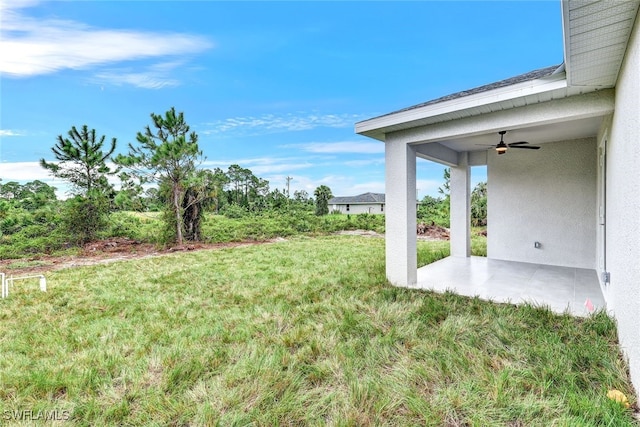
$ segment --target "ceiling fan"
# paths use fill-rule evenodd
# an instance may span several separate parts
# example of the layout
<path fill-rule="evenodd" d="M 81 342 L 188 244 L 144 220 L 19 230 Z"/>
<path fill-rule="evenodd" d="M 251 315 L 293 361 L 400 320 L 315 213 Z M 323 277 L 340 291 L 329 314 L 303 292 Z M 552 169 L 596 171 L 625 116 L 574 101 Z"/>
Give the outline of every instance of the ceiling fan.
<path fill-rule="evenodd" d="M 501 139 L 499 143 L 495 145 L 490 145 L 490 147 L 494 147 L 499 155 L 505 154 L 508 148 L 532 149 L 535 150 L 542 148 L 538 146 L 526 145 L 530 143 L 525 141 L 521 141 L 508 144 L 504 142 L 503 138 L 507 131 L 501 131 L 497 133 L 500 133 Z"/>

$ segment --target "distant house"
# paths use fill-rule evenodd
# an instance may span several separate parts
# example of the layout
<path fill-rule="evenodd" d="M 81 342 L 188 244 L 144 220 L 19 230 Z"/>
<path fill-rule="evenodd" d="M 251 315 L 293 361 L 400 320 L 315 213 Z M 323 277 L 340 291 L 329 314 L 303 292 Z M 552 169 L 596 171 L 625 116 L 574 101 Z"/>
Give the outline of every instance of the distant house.
<path fill-rule="evenodd" d="M 338 211 L 344 214 L 358 214 L 362 213 L 377 214 L 384 214 L 385 210 L 385 194 L 368 192 L 357 196 L 337 197 L 331 198 L 329 201 L 329 206 L 331 211 Z"/>

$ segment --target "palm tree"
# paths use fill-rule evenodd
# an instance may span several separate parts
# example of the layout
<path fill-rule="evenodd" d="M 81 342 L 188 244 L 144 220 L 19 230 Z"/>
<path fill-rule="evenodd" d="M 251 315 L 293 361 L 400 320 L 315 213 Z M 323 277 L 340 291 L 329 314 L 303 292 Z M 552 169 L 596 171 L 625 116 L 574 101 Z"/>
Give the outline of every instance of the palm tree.
<path fill-rule="evenodd" d="M 330 188 L 324 185 L 321 185 L 315 189 L 314 194 L 316 201 L 316 207 L 315 214 L 319 216 L 329 214 L 328 206 L 328 202 L 333 196 Z"/>

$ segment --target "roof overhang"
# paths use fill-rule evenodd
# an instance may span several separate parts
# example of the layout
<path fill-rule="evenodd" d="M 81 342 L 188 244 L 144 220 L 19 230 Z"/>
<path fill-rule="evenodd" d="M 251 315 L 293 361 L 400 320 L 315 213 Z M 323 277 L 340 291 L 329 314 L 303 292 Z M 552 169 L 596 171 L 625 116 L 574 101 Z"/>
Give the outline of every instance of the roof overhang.
<path fill-rule="evenodd" d="M 626 46 L 638 12 L 640 0 L 617 2 L 602 0 L 564 0 L 562 5 L 565 52 L 565 64 L 552 72 L 532 73 L 533 78 L 507 80 L 508 85 L 494 84 L 446 97 L 360 122 L 355 125 L 355 132 L 384 142 L 390 138 L 417 145 L 434 144 L 430 147 L 422 146 L 417 151 L 419 156 L 455 166 L 456 153 L 462 151 L 479 151 L 482 143 L 495 144 L 498 130 L 509 130 L 508 141 L 528 140 L 535 143 L 566 140 L 595 136 L 604 116 L 613 112 L 615 83 L 626 51 Z"/>
<path fill-rule="evenodd" d="M 563 0 L 562 5 L 562 12 L 564 43 L 564 54 L 566 66 L 568 85 L 573 86 L 611 88 L 615 86 L 620 68 L 625 55 L 628 41 L 638 14 L 640 0 L 613 1 L 601 0 Z"/>
<path fill-rule="evenodd" d="M 544 78 L 520 83 L 442 102 L 404 110 L 356 123 L 355 127 L 356 133 L 383 141 L 385 140 L 385 134 L 401 130 L 485 114 L 566 97 L 580 91 L 571 91 L 567 84 L 564 72 L 559 72 Z"/>

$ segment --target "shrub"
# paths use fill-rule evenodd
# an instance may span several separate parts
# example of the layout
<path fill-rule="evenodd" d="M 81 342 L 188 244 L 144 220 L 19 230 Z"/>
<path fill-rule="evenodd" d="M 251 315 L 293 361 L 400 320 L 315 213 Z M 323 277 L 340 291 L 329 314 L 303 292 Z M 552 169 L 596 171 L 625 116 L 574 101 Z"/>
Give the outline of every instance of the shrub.
<path fill-rule="evenodd" d="M 5 236 L 1 238 L 0 251 L 0 259 L 13 259 L 42 254 L 49 254 L 69 246 L 64 236 L 58 228 L 48 232 L 37 224 L 36 226 L 30 226 L 11 236 Z"/>
<path fill-rule="evenodd" d="M 228 218 L 237 219 L 242 218 L 248 214 L 248 211 L 243 207 L 237 204 L 233 203 L 223 207 L 221 210 L 221 213 Z"/>
<path fill-rule="evenodd" d="M 87 197 L 77 196 L 67 200 L 63 208 L 63 215 L 62 220 L 66 233 L 74 244 L 83 244 L 96 239 L 98 233 L 106 228 L 108 224 L 107 215 L 109 204 L 107 199 L 103 197 Z"/>
<path fill-rule="evenodd" d="M 138 218 L 131 215 L 125 212 L 114 212 L 109 215 L 108 226 L 105 237 L 109 236 L 112 237 L 125 237 L 137 240 L 142 240 L 141 231 L 143 227 L 142 221 Z"/>

